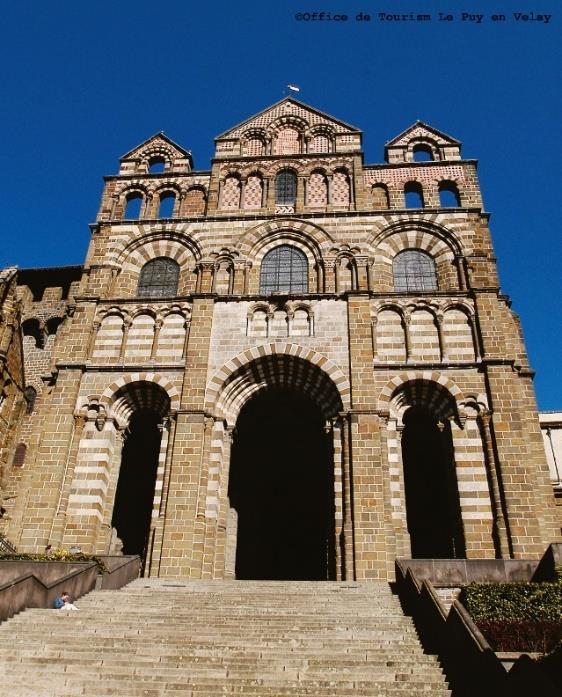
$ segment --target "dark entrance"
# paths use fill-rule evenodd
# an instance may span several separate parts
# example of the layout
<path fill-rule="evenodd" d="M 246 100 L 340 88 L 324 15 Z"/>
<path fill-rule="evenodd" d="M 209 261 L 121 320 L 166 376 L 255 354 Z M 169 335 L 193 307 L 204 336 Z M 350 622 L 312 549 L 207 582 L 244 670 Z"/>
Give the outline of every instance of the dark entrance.
<path fill-rule="evenodd" d="M 160 419 L 156 414 L 144 410 L 133 413 L 129 427 L 129 433 L 124 445 L 111 526 L 116 529 L 118 537 L 123 541 L 123 554 L 138 554 L 144 559 L 146 555 L 149 537 L 161 436 L 158 426 Z"/>
<path fill-rule="evenodd" d="M 404 417 L 404 431 L 402 437 L 402 445 L 408 530 L 410 535 L 413 558 L 465 558 L 465 547 L 462 526 L 457 482 L 454 464 L 451 432 L 449 421 L 440 429 L 435 418 L 423 408 L 417 406 L 409 408 Z"/>
<path fill-rule="evenodd" d="M 331 435 L 325 433 L 325 420 L 317 406 L 309 399 L 297 393 L 280 390 L 271 390 L 253 398 L 242 410 L 237 423 L 232 452 L 229 492 L 230 504 L 238 513 L 236 578 L 274 580 L 326 580 L 335 578 L 333 449 Z"/>

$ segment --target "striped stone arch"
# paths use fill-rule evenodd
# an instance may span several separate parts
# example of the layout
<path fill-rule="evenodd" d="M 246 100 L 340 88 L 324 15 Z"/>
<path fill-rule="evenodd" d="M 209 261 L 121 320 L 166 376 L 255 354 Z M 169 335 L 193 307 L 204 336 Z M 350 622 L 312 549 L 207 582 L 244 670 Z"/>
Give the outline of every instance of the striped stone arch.
<path fill-rule="evenodd" d="M 139 408 L 149 406 L 163 417 L 169 410 L 174 411 L 179 410 L 180 402 L 180 394 L 176 387 L 165 377 L 157 373 L 145 372 L 122 376 L 107 387 L 101 396 L 99 401 L 109 415 L 123 418 L 127 421 L 135 406 Z M 153 385 L 166 395 L 167 401 L 163 396 L 155 397 L 160 393 L 149 386 Z M 167 406 L 167 412 L 160 414 L 163 404 Z"/>
<path fill-rule="evenodd" d="M 441 311 L 444 313 L 450 310 L 459 310 L 465 313 L 469 318 L 474 317 L 475 313 L 474 307 L 467 302 L 462 299 L 457 299 L 445 302 L 441 308 Z"/>
<path fill-rule="evenodd" d="M 375 252 L 375 262 L 391 264 L 397 253 L 409 249 L 419 249 L 430 254 L 437 264 L 442 261 L 452 262 L 460 253 L 461 247 L 456 237 L 451 231 L 429 222 L 419 220 L 403 221 L 391 225 L 373 237 L 372 242 Z"/>
<path fill-rule="evenodd" d="M 226 420 L 229 424 L 234 425 L 241 408 L 254 395 L 263 390 L 278 388 L 295 389 L 309 396 L 318 406 L 326 419 L 334 417 L 341 409 L 350 409 L 350 383 L 342 370 L 326 357 L 308 348 L 290 343 L 275 342 L 248 349 L 230 360 L 209 381 L 206 392 L 206 410 Z"/>
<path fill-rule="evenodd" d="M 123 197 L 130 193 L 141 193 L 144 197 L 146 199 L 150 192 L 152 187 L 141 179 L 135 179 L 122 182 L 121 185 L 116 186 L 115 196 Z"/>
<path fill-rule="evenodd" d="M 237 247 L 243 257 L 258 263 L 267 251 L 273 246 L 272 241 L 276 244 L 287 242 L 303 250 L 310 259 L 311 253 L 317 261 L 327 254 L 334 241 L 324 229 L 305 221 L 289 219 L 281 219 L 259 225 L 243 234 L 238 242 Z"/>
<path fill-rule="evenodd" d="M 405 411 L 409 406 L 422 405 L 430 408 L 437 418 L 458 417 L 463 414 L 463 406 L 465 398 L 461 390 L 450 378 L 435 371 L 409 371 L 400 373 L 390 380 L 381 391 L 377 407 L 381 413 L 391 415 L 401 420 Z"/>
<path fill-rule="evenodd" d="M 182 190 L 180 186 L 179 186 L 177 182 L 172 181 L 168 182 L 164 182 L 160 183 L 153 189 L 152 193 L 155 195 L 159 195 L 164 192 L 173 192 L 179 200 L 180 196 L 181 198 Z"/>
<path fill-rule="evenodd" d="M 158 257 L 168 257 L 173 259 L 182 267 L 199 260 L 201 256 L 198 244 L 191 238 L 186 237 L 184 233 L 179 233 L 169 228 L 165 228 L 157 232 L 143 235 L 127 241 L 123 240 L 110 251 L 108 255 L 110 263 L 125 271 L 138 272 L 149 261 Z"/>

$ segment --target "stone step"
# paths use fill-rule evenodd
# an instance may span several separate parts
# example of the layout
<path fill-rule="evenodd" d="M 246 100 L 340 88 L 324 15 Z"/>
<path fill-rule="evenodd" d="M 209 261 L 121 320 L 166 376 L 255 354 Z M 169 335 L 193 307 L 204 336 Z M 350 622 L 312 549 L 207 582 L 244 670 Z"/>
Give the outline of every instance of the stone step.
<path fill-rule="evenodd" d="M 341 697 L 443 697 L 450 695 L 436 659 L 423 653 L 411 620 L 403 616 L 400 605 L 387 584 L 248 582 L 202 582 L 140 579 L 121 591 L 96 591 L 79 600 L 80 612 L 29 610 L 0 626 L 0 691 L 12 697 L 77 697 L 81 696 L 160 697 Z"/>

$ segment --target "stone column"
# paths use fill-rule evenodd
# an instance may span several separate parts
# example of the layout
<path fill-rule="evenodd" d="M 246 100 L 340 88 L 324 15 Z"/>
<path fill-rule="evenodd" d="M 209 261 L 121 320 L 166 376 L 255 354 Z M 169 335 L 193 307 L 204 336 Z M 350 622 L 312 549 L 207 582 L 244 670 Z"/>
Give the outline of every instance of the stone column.
<path fill-rule="evenodd" d="M 371 324 L 371 304 L 368 292 L 350 291 L 348 295 L 348 335 L 353 338 L 349 350 L 351 377 L 351 384 L 353 388 L 351 419 L 351 461 L 353 466 L 351 486 L 353 508 L 355 567 L 357 580 L 386 580 L 388 576 L 388 560 L 395 555 L 392 546 L 392 530 L 389 526 L 388 515 L 385 509 L 385 467 L 381 442 L 381 427 L 376 405 L 378 393 L 374 375 Z"/>
<path fill-rule="evenodd" d="M 214 306 L 213 298 L 194 295 L 191 327 L 186 355 L 181 401 L 177 416 L 166 506 L 166 518 L 163 535 L 160 575 L 199 578 L 201 574 L 201 547 L 195 548 L 195 529 L 197 517 L 200 474 L 205 449 L 205 394 Z"/>
<path fill-rule="evenodd" d="M 340 431 L 342 455 L 342 482 L 343 514 L 343 577 L 347 580 L 355 580 L 355 575 L 354 522 L 353 517 L 353 504 L 352 485 L 353 479 L 351 455 L 351 445 L 350 416 L 347 412 L 340 415 Z"/>
<path fill-rule="evenodd" d="M 150 561 L 150 576 L 159 576 L 162 551 L 162 544 L 166 517 L 172 461 L 174 448 L 177 417 L 175 413 L 170 416 L 170 423 L 164 467 L 160 505 L 158 513 L 158 517 L 154 525 L 154 537 L 152 553 Z"/>
<path fill-rule="evenodd" d="M 155 321 L 154 326 L 153 340 L 152 342 L 150 359 L 153 360 L 156 358 L 158 347 L 160 332 L 162 327 L 163 321 L 160 317 Z"/>
<path fill-rule="evenodd" d="M 478 419 L 483 441 L 484 449 L 485 462 L 490 488 L 490 497 L 492 509 L 493 521 L 493 535 L 497 546 L 497 550 L 500 558 L 510 558 L 509 540 L 508 536 L 501 495 L 501 481 L 500 468 L 495 455 L 491 430 L 491 420 L 492 416 L 490 411 L 486 410 L 478 414 Z"/>
<path fill-rule="evenodd" d="M 227 548 L 229 540 L 228 529 L 228 525 L 231 514 L 230 501 L 228 495 L 231 452 L 233 437 L 233 427 L 226 427 L 223 432 L 222 447 L 222 452 L 219 483 L 219 505 L 212 577 L 216 579 L 220 579 L 225 578 L 227 554 Z"/>
<path fill-rule="evenodd" d="M 61 546 L 64 530 L 70 492 L 70 488 L 73 480 L 81 437 L 87 418 L 85 413 L 80 413 L 74 415 L 74 430 L 65 468 L 59 499 L 52 525 L 49 537 L 49 542 L 54 549 Z"/>

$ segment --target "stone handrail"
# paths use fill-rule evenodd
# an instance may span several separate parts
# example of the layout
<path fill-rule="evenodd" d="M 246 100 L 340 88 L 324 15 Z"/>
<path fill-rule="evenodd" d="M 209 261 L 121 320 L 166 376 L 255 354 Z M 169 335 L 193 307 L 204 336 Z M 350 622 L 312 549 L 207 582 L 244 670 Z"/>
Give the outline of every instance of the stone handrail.
<path fill-rule="evenodd" d="M 99 574 L 96 562 L 92 561 L 85 562 L 6 560 L 0 561 L 0 622 L 27 608 L 52 608 L 54 599 L 66 590 L 74 600 L 96 588 L 108 590 L 120 588 L 139 576 L 140 560 L 138 556 L 121 556 L 117 557 L 101 556 L 107 568 L 107 573 Z"/>
<path fill-rule="evenodd" d="M 16 552 L 16 550 L 10 542 L 5 538 L 1 535 L 0 536 L 0 552 L 5 553 L 12 554 Z"/>
<path fill-rule="evenodd" d="M 454 600 L 448 614 L 429 579 L 420 580 L 409 566 L 409 562 L 405 560 L 396 560 L 396 587 L 406 613 L 413 618 L 425 650 L 438 656 L 455 697 L 529 697 L 532 693 L 544 697 L 560 697 L 560 693 L 540 667 L 526 655 L 521 656 L 508 673 L 460 601 Z"/>

